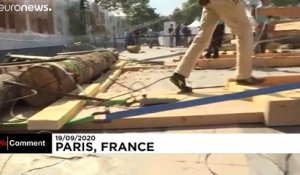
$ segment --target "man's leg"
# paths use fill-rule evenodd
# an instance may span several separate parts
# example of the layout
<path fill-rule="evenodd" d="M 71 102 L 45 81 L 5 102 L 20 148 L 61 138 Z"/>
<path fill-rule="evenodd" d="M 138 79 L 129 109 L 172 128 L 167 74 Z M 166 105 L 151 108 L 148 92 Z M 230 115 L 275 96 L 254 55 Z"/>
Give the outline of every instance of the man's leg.
<path fill-rule="evenodd" d="M 237 37 L 237 69 L 236 74 L 237 83 L 242 84 L 249 85 L 253 85 L 262 83 L 263 81 L 262 79 L 258 79 L 252 76 L 252 67 L 253 69 L 252 60 L 252 55 L 254 48 L 254 44 L 252 30 L 252 26 L 249 19 L 246 14 L 246 10 L 244 6 L 244 2 L 241 0 L 236 0 L 220 1 L 214 0 L 217 13 L 218 13 L 231 29 L 231 30 Z"/>
<path fill-rule="evenodd" d="M 170 79 L 181 91 L 181 92 L 186 93 L 192 92 L 192 88 L 187 86 L 185 80 L 185 78 L 189 76 L 195 64 L 196 59 L 200 58 L 200 57 L 202 53 L 208 46 L 211 40 L 212 35 L 214 30 L 215 30 L 219 17 L 213 10 L 209 8 L 209 4 L 207 7 L 203 8 L 202 15 L 201 23 L 199 32 L 191 44 L 188 50 L 185 54 L 183 58 L 176 69 L 174 74 L 173 75 Z"/>
<path fill-rule="evenodd" d="M 175 72 L 184 76 L 184 77 L 188 77 L 190 74 L 194 66 L 196 59 L 200 58 L 200 57 L 203 52 L 208 46 L 211 40 L 214 29 L 215 30 L 219 17 L 214 11 L 210 9 L 208 4 L 208 7 L 203 8 L 200 30 L 196 37 L 195 37 L 188 50 L 185 54 L 183 58 L 176 69 Z"/>
<path fill-rule="evenodd" d="M 231 29 L 233 33 L 237 36 L 237 72 L 236 79 L 247 79 L 251 77 L 252 69 L 252 58 L 253 48 L 254 44 L 253 43 L 252 26 L 249 19 L 246 14 L 246 10 L 244 4 L 241 0 L 238 1 L 228 0 L 228 2 L 220 1 L 215 1 L 216 6 L 216 10 L 225 22 Z"/>

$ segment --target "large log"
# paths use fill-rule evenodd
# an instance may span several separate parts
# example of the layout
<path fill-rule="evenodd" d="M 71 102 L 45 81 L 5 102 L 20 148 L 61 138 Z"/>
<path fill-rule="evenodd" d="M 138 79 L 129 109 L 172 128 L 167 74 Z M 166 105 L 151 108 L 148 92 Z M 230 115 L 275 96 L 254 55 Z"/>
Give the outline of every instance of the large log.
<path fill-rule="evenodd" d="M 18 81 L 8 74 L 3 74 L 0 76 L 0 80 L 6 80 L 13 81 L 25 84 L 35 89 L 40 90 L 38 94 L 23 99 L 26 103 L 32 106 L 37 107 L 44 107 L 49 105 L 59 99 L 65 94 L 70 92 L 76 88 L 76 84 L 82 84 L 89 83 L 93 80 L 99 78 L 99 76 L 108 70 L 117 59 L 117 55 L 115 53 L 108 51 L 103 51 L 99 52 L 95 52 L 87 54 L 79 55 L 60 55 L 53 58 L 64 58 L 68 60 L 51 63 L 38 64 L 28 67 L 25 71 L 21 72 L 18 78 Z M 16 97 L 15 89 L 11 89 L 11 92 L 8 92 L 8 88 L 4 86 L 0 85 L 0 103 L 7 100 L 10 100 Z M 19 96 L 27 96 L 33 93 L 32 91 L 24 88 L 19 88 L 20 94 Z M 0 105 L 0 111 L 2 108 L 1 103 Z"/>

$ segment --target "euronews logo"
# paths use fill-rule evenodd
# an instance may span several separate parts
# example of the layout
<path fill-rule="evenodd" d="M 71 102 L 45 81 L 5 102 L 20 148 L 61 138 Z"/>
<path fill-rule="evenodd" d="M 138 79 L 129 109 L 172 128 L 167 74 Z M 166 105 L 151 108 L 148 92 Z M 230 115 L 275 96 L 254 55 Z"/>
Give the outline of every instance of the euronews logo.
<path fill-rule="evenodd" d="M 14 12 L 12 11 L 17 12 L 45 12 L 52 11 L 52 8 L 48 7 L 50 6 L 45 4 L 43 5 L 28 5 L 12 4 L 7 5 L 9 4 L 2 5 L 4 4 L 0 4 L 0 12 Z"/>

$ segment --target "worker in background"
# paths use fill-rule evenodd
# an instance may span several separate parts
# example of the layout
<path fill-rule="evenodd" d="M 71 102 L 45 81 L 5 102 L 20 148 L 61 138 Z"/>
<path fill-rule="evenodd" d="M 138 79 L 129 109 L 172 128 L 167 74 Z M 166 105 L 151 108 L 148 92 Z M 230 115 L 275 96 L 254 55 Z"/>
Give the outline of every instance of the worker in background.
<path fill-rule="evenodd" d="M 181 25 L 179 24 L 177 24 L 175 30 L 175 36 L 176 42 L 176 46 L 180 46 L 181 44 Z"/>
<path fill-rule="evenodd" d="M 127 28 L 125 32 L 124 31 L 124 35 L 125 49 L 126 49 L 129 44 L 129 31 Z"/>
<path fill-rule="evenodd" d="M 219 58 L 219 50 L 222 46 L 222 44 L 225 32 L 225 27 L 224 23 L 220 20 L 220 21 L 217 26 L 213 34 L 211 42 L 209 47 L 205 56 L 207 58 L 211 58 L 212 53 L 213 54 L 212 58 Z"/>
<path fill-rule="evenodd" d="M 198 0 L 200 5 L 203 6 L 200 30 L 187 51 L 180 62 L 174 73 L 170 79 L 172 83 L 173 83 L 180 89 L 182 93 L 188 93 L 192 92 L 192 88 L 186 85 L 185 79 L 189 76 L 192 70 L 197 59 L 201 56 L 203 52 L 208 46 L 211 40 L 214 31 L 220 19 L 224 21 L 231 29 L 231 30 L 237 37 L 237 58 L 236 77 L 236 81 L 238 84 L 249 85 L 256 85 L 262 83 L 264 79 L 259 79 L 252 76 L 252 55 L 254 44 L 252 32 L 252 27 L 248 17 L 247 17 L 245 8 L 242 0 Z"/>
<path fill-rule="evenodd" d="M 170 38 L 169 43 L 169 47 L 174 47 L 174 29 L 173 24 L 171 24 L 168 30 L 168 33 Z"/>
<path fill-rule="evenodd" d="M 149 44 L 149 48 L 152 49 L 153 48 L 154 34 L 151 28 L 148 28 L 147 32 L 147 36 L 148 40 L 147 38 Z"/>
<path fill-rule="evenodd" d="M 136 45 L 140 45 L 140 41 L 139 43 L 141 33 L 139 29 L 138 28 L 133 31 L 134 39 L 134 44 Z"/>
<path fill-rule="evenodd" d="M 184 36 L 184 40 L 183 45 L 184 47 L 188 47 L 190 43 L 191 33 L 191 29 L 190 31 L 189 27 L 185 26 L 182 28 L 182 32 Z"/>
<path fill-rule="evenodd" d="M 133 31 L 132 30 L 128 30 L 127 34 L 126 32 L 126 37 L 127 43 L 126 47 L 129 46 L 135 45 L 134 36 Z"/>

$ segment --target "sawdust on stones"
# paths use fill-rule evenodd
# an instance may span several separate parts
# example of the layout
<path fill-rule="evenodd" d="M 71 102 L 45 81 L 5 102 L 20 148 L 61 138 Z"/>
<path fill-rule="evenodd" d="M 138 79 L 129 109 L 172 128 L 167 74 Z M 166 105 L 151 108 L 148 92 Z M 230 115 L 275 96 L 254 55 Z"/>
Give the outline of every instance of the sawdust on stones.
<path fill-rule="evenodd" d="M 139 71 L 130 71 L 126 72 L 119 77 L 117 81 L 119 83 L 133 89 L 138 89 L 150 84 L 162 78 L 167 77 L 172 75 L 173 69 L 162 67 L 164 66 L 154 66 L 148 69 L 143 69 Z M 172 84 L 167 81 L 169 80 L 164 80 L 144 90 L 147 91 L 156 91 L 160 90 L 165 89 L 167 90 L 172 89 Z M 127 92 L 129 89 L 126 88 L 117 84 L 118 83 L 115 83 L 109 88 L 108 92 Z"/>

